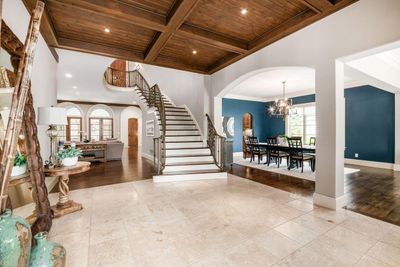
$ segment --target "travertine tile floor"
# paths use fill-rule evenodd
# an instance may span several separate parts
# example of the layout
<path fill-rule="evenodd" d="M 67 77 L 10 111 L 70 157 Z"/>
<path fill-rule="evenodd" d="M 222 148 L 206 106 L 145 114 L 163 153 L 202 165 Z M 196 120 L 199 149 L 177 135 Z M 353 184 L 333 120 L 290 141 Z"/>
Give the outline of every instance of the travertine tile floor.
<path fill-rule="evenodd" d="M 67 250 L 67 266 L 74 266 L 205 266 L 358 266 L 400 266 L 400 227 L 344 210 L 334 211 L 316 207 L 299 196 L 231 175 L 227 181 L 218 180 L 155 184 L 148 180 L 73 191 L 71 193 L 73 200 L 83 203 L 85 210 L 54 220 L 50 238 L 64 245 Z M 51 199 L 55 202 L 56 195 L 51 194 Z"/>

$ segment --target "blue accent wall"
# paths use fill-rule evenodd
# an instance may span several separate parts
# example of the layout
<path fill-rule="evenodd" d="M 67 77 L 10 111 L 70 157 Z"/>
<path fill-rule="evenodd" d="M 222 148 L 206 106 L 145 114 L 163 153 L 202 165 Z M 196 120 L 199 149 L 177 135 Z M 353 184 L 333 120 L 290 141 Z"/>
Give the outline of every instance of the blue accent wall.
<path fill-rule="evenodd" d="M 234 117 L 234 152 L 242 152 L 242 121 L 244 114 L 248 112 L 252 114 L 253 117 L 254 135 L 260 138 L 260 140 L 265 140 L 267 136 L 266 128 L 267 118 L 265 111 L 265 103 L 261 102 L 241 100 L 222 98 L 222 115 L 225 117 Z"/>
<path fill-rule="evenodd" d="M 395 115 L 394 94 L 382 90 L 371 86 L 362 86 L 353 88 L 346 89 L 344 94 L 346 99 L 346 126 L 345 157 L 355 159 L 355 153 L 359 154 L 358 159 L 363 160 L 394 163 Z M 223 99 L 222 109 L 223 111 L 223 116 L 235 116 L 235 127 L 234 152 L 241 151 L 241 147 L 242 141 L 241 137 L 242 117 L 245 112 L 249 112 L 253 114 L 253 121 L 255 128 L 255 135 L 262 140 L 269 136 L 285 135 L 285 122 L 281 119 L 266 115 L 265 107 L 271 105 L 269 103 L 239 100 Z M 292 98 L 294 104 L 315 102 L 315 94 Z"/>
<path fill-rule="evenodd" d="M 362 86 L 345 90 L 346 106 L 346 144 L 345 157 L 354 159 L 355 153 L 359 153 L 359 159 L 371 161 L 394 163 L 395 122 L 395 99 L 394 94 L 379 89 L 371 86 Z"/>

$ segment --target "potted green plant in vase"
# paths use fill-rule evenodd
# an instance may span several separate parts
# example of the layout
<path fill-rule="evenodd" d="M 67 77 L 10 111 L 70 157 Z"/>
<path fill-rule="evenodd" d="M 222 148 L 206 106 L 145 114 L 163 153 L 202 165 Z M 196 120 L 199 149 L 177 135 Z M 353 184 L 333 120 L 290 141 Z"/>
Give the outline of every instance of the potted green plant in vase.
<path fill-rule="evenodd" d="M 13 177 L 21 175 L 27 172 L 27 159 L 25 155 L 18 152 L 17 153 L 15 157 L 13 166 L 11 174 L 11 177 Z"/>
<path fill-rule="evenodd" d="M 60 150 L 57 154 L 58 159 L 61 161 L 62 165 L 68 167 L 76 165 L 78 161 L 78 158 L 82 156 L 82 151 L 79 149 L 78 149 L 71 145 L 67 148 Z"/>

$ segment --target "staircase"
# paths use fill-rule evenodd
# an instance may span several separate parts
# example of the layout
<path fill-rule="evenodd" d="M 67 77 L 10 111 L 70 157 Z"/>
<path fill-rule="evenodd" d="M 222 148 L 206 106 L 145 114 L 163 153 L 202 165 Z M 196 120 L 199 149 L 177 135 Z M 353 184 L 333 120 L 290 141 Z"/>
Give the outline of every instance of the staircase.
<path fill-rule="evenodd" d="M 159 126 L 159 136 L 154 139 L 154 161 L 157 174 L 153 176 L 153 182 L 164 182 L 207 179 L 223 179 L 227 178 L 227 173 L 223 171 L 223 147 L 225 138 L 218 135 L 207 114 L 208 126 L 208 138 L 206 142 L 204 141 L 199 128 L 189 111 L 184 107 L 177 107 L 160 90 L 157 85 L 150 87 L 147 82 L 138 70 L 123 72 L 109 68 L 105 74 L 105 83 L 114 86 L 121 83 L 120 78 L 125 76 L 127 88 L 133 88 L 141 103 L 149 111 L 154 110 Z"/>

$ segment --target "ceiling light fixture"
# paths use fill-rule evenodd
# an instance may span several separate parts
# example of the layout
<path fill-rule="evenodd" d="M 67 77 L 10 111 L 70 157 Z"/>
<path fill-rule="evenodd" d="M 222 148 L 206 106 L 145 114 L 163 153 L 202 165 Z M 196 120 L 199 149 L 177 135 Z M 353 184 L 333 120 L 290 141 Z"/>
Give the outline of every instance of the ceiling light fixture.
<path fill-rule="evenodd" d="M 107 27 L 103 30 L 107 33 L 110 33 L 110 28 L 107 28 Z"/>
<path fill-rule="evenodd" d="M 249 11 L 245 8 L 241 8 L 240 14 L 241 12 L 242 15 L 246 15 L 248 12 Z"/>
<path fill-rule="evenodd" d="M 284 120 L 289 115 L 295 115 L 297 110 L 293 110 L 293 106 L 292 99 L 286 97 L 286 82 L 284 81 L 282 82 L 283 88 L 283 94 L 281 99 L 277 99 L 268 107 L 267 108 L 270 115 L 280 117 Z"/>
<path fill-rule="evenodd" d="M 197 54 L 197 50 L 193 50 L 192 53 L 192 54 L 196 55 Z"/>
<path fill-rule="evenodd" d="M 71 78 L 74 76 L 70 73 L 66 73 L 65 76 L 67 78 Z"/>
<path fill-rule="evenodd" d="M 78 89 L 79 88 L 75 85 L 71 87 L 74 89 Z"/>

